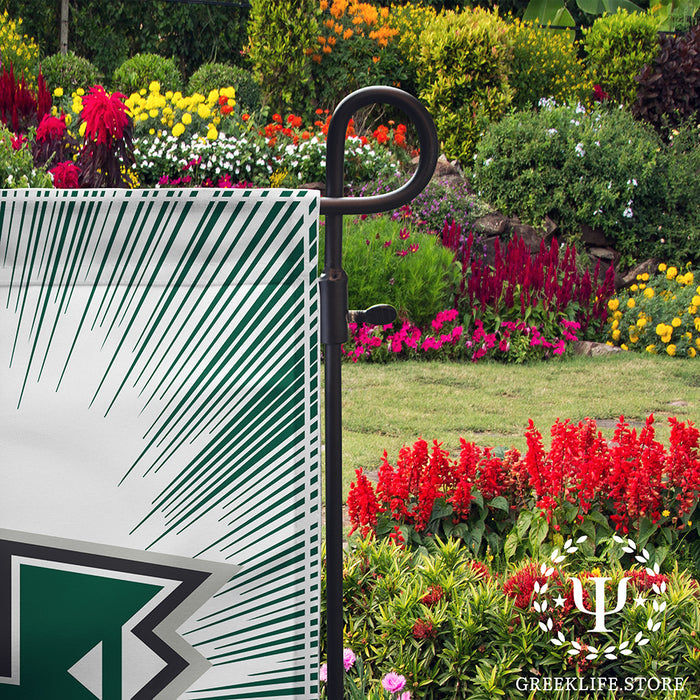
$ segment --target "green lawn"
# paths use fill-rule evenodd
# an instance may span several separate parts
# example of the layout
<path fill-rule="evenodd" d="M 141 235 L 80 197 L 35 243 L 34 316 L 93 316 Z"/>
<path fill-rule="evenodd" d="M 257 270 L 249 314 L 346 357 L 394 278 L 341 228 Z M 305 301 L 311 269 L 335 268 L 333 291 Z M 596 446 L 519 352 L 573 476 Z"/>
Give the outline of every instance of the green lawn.
<path fill-rule="evenodd" d="M 595 358 L 575 358 L 523 366 L 481 363 L 402 362 L 383 365 L 346 363 L 343 367 L 344 480 L 346 494 L 356 468 L 377 469 L 385 448 L 392 463 L 400 447 L 422 437 L 428 441 L 439 440 L 454 454 L 458 451 L 460 437 L 484 446 L 525 447 L 524 432 L 531 417 L 548 443 L 550 425 L 558 418 L 577 421 L 590 416 L 598 421 L 604 435 L 612 436 L 615 421 L 623 414 L 628 421 L 643 422 L 652 411 L 656 418 L 657 438 L 666 444 L 669 432 L 666 417 L 673 415 L 700 423 L 700 361 L 625 353 Z"/>

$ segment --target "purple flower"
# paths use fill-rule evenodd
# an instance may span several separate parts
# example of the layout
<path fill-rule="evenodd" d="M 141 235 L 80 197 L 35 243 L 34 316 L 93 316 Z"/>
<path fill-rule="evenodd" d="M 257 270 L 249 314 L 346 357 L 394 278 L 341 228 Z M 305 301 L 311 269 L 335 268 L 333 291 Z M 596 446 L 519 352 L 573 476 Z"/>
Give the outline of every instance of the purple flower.
<path fill-rule="evenodd" d="M 382 679 L 382 687 L 388 692 L 393 693 L 397 693 L 403 690 L 406 684 L 406 680 L 404 676 L 391 672 Z"/>

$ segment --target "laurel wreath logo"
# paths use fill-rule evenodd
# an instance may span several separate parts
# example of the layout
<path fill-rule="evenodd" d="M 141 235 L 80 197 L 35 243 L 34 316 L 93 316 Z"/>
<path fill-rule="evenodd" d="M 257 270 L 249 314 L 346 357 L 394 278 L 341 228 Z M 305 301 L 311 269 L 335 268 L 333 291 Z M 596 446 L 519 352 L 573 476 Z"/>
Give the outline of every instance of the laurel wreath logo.
<path fill-rule="evenodd" d="M 649 643 L 650 639 L 647 635 L 658 631 L 663 623 L 655 617 L 666 611 L 667 603 L 653 600 L 652 609 L 646 623 L 646 631 L 639 631 L 632 640 L 623 640 L 617 645 L 613 644 L 600 649 L 594 646 L 584 645 L 575 640 L 568 640 L 560 630 L 555 632 L 552 616 L 548 615 L 545 621 L 539 620 L 539 628 L 550 636 L 550 643 L 561 648 L 568 643 L 571 648 L 566 652 L 573 657 L 583 655 L 586 660 L 593 660 L 602 655 L 605 659 L 616 660 L 620 656 L 628 656 L 633 654 L 635 645 L 641 647 Z M 536 580 L 534 587 L 535 598 L 533 604 L 534 609 L 542 615 L 551 609 L 550 603 L 546 598 L 540 599 L 549 589 L 549 579 L 555 572 L 555 566 L 565 563 L 567 556 L 579 550 L 578 546 L 587 540 L 587 535 L 578 538 L 575 543 L 571 538 L 564 543 L 561 553 L 556 547 L 549 556 L 550 565 L 543 563 L 540 568 L 540 574 L 548 580 L 541 584 Z M 639 549 L 635 541 L 614 535 L 613 540 L 623 545 L 622 551 L 634 555 L 635 560 L 644 565 L 646 573 L 650 576 L 657 576 L 660 572 L 659 563 L 650 566 L 651 555 L 646 548 Z M 652 584 L 652 589 L 658 596 L 666 592 L 666 582 Z M 642 605 L 648 602 L 639 595 L 635 600 L 636 605 Z"/>

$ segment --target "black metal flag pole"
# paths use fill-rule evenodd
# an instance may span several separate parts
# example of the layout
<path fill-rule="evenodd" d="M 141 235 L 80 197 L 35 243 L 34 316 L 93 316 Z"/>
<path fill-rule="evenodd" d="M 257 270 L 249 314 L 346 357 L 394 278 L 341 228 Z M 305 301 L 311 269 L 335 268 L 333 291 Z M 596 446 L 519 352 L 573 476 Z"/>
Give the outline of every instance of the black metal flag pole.
<path fill-rule="evenodd" d="M 325 380 L 326 524 L 326 565 L 327 693 L 329 700 L 341 700 L 343 696 L 343 623 L 342 459 L 341 344 L 347 340 L 348 286 L 347 276 L 342 267 L 342 241 L 343 215 L 376 213 L 397 208 L 411 201 L 424 189 L 433 175 L 438 156 L 438 142 L 434 123 L 426 109 L 416 98 L 396 88 L 385 86 L 362 88 L 343 99 L 334 112 L 327 133 L 326 196 L 321 198 L 320 212 L 326 216 L 324 269 L 319 281 L 321 324 L 321 341 L 324 345 Z M 393 105 L 403 111 L 416 127 L 420 148 L 420 158 L 416 172 L 406 184 L 391 193 L 362 198 L 344 197 L 344 155 L 346 130 L 352 116 L 357 110 L 376 103 Z M 392 322 L 396 312 L 388 306 L 375 306 L 363 313 L 368 323 L 383 324 Z"/>

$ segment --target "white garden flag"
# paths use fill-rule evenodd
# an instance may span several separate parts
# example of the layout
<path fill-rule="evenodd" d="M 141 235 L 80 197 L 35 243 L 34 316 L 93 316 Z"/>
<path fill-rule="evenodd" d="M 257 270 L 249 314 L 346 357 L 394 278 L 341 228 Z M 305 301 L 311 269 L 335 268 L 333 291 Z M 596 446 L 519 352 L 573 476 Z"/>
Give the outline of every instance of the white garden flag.
<path fill-rule="evenodd" d="M 0 190 L 0 700 L 146 700 L 158 698 L 313 698 L 318 696 L 318 619 L 320 608 L 320 461 L 319 456 L 317 250 L 318 195 L 304 190 L 181 190 Z"/>

